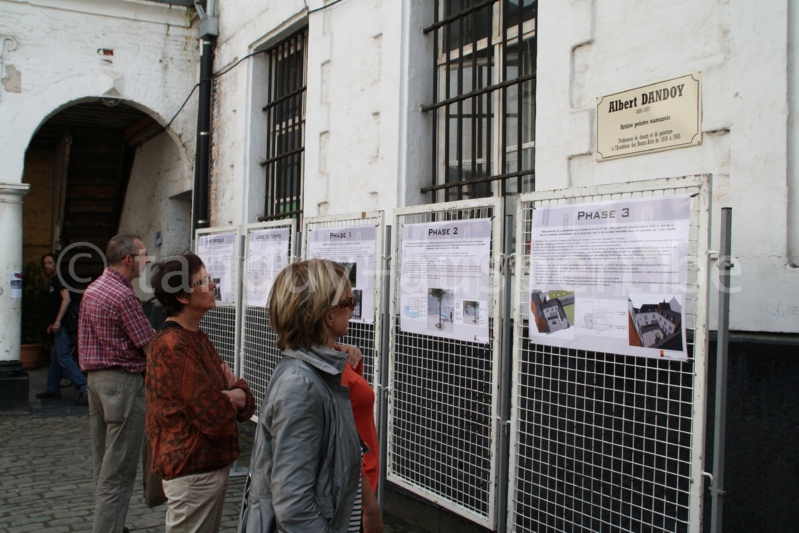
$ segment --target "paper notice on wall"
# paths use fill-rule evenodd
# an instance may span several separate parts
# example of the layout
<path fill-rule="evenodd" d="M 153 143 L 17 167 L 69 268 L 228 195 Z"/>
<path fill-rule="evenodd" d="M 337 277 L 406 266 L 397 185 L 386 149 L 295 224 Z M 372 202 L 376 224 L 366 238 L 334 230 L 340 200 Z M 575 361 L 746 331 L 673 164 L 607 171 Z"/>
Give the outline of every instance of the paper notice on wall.
<path fill-rule="evenodd" d="M 215 293 L 217 302 L 225 304 L 234 304 L 234 296 L 233 277 L 235 258 L 235 241 L 236 237 L 235 233 L 225 234 L 203 235 L 198 238 L 197 254 L 203 261 L 208 272 L 215 285 Z"/>
<path fill-rule="evenodd" d="M 10 278 L 10 297 L 13 299 L 22 299 L 22 271 L 12 271 Z"/>
<path fill-rule="evenodd" d="M 308 258 L 325 259 L 342 264 L 347 268 L 350 282 L 355 300 L 355 306 L 351 320 L 355 322 L 374 323 L 375 317 L 376 235 L 376 226 L 358 226 L 312 228 L 310 231 L 308 245 Z"/>
<path fill-rule="evenodd" d="M 459 340 L 484 343 L 489 343 L 488 325 L 490 286 L 490 246 L 492 230 L 491 219 L 467 220 L 403 225 L 402 231 L 402 261 L 400 267 L 400 326 L 403 331 Z"/>
<path fill-rule="evenodd" d="M 691 198 L 679 196 L 545 207 L 534 210 L 530 248 L 529 327 L 531 340 L 541 344 L 622 354 L 683 360 L 687 358 L 685 313 L 688 246 Z"/>
<path fill-rule="evenodd" d="M 252 230 L 248 234 L 246 264 L 247 274 L 245 292 L 245 304 L 249 306 L 266 307 L 268 303 L 268 298 L 277 274 L 289 263 L 290 251 L 290 232 L 288 228 Z"/>

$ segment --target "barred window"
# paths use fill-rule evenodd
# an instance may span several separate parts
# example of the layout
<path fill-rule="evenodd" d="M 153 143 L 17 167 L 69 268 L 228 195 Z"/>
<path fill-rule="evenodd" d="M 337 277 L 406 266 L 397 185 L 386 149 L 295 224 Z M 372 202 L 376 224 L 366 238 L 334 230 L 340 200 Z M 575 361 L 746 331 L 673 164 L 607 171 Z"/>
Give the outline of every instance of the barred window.
<path fill-rule="evenodd" d="M 434 24 L 423 31 L 434 34 L 435 73 L 434 78 L 436 101 L 422 109 L 433 114 L 433 184 L 421 191 L 431 193 L 435 202 L 492 196 L 507 196 L 534 190 L 536 38 L 536 0 L 436 0 Z"/>
<path fill-rule="evenodd" d="M 264 220 L 301 217 L 302 209 L 304 143 L 307 48 L 307 27 L 268 50 L 270 74 L 267 103 L 263 108 L 267 118 L 267 147 L 264 165 L 266 170 L 266 200 Z"/>

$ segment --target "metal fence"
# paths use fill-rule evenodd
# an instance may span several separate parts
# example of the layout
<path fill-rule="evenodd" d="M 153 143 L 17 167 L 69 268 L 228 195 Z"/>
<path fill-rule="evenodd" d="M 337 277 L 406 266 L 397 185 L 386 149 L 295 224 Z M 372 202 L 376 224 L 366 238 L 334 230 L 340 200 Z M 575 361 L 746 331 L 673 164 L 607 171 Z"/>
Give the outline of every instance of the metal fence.
<path fill-rule="evenodd" d="M 396 209 L 392 228 L 385 226 L 382 212 L 305 219 L 302 234 L 302 259 L 327 255 L 311 244 L 313 232 L 365 227 L 375 228 L 373 267 L 367 271 L 375 290 L 374 322 L 353 320 L 343 342 L 358 346 L 364 354 L 365 376 L 377 393 L 384 479 L 487 528 L 514 531 L 700 531 L 702 512 L 702 458 L 705 440 L 707 345 L 708 255 L 711 188 L 708 175 L 526 194 L 519 197 L 514 244 L 503 216 L 503 198 L 491 198 Z M 686 292 L 683 315 L 687 330 L 687 361 L 667 360 L 531 343 L 529 332 L 529 271 L 533 213 L 544 206 L 670 196 L 691 197 Z M 402 330 L 400 305 L 404 225 L 490 219 L 491 229 L 487 295 L 487 343 Z M 200 230 L 196 237 L 235 234 L 231 263 L 235 303 L 218 305 L 200 324 L 222 355 L 249 383 L 260 405 L 279 355 L 264 306 L 248 304 L 239 282 L 248 251 L 251 232 L 268 228 L 291 227 L 290 253 L 298 248 L 292 220 L 246 226 L 243 238 L 238 228 Z M 514 251 L 515 272 L 502 271 Z M 238 367 L 234 348 L 239 344 L 241 357 Z"/>
<path fill-rule="evenodd" d="M 511 450 L 508 522 L 512 531 L 700 531 L 702 515 L 702 460 L 705 438 L 707 344 L 708 254 L 710 207 L 710 179 L 706 176 L 680 178 L 521 195 L 516 240 L 515 310 Z M 545 206 L 676 195 L 691 196 L 687 282 L 684 316 L 688 333 L 688 361 L 674 361 L 532 344 L 529 335 L 528 305 L 529 267 L 533 211 Z"/>
<path fill-rule="evenodd" d="M 387 475 L 389 481 L 487 527 L 494 527 L 497 478 L 497 447 L 499 312 L 497 289 L 501 286 L 498 267 L 501 244 L 502 199 L 493 198 L 399 209 L 395 211 L 391 273 L 389 388 Z M 492 218 L 488 295 L 488 343 L 455 340 L 405 331 L 400 326 L 400 274 L 403 262 L 403 225 L 408 224 Z"/>
<path fill-rule="evenodd" d="M 219 276 L 228 276 L 223 285 L 230 293 L 230 297 L 224 296 L 217 304 L 215 308 L 207 312 L 200 323 L 200 327 L 207 335 L 225 362 L 240 376 L 239 360 L 237 351 L 240 314 L 241 288 L 240 266 L 241 260 L 241 230 L 237 227 L 199 229 L 195 233 L 195 251 L 203 260 L 213 279 L 221 281 L 217 284 L 222 288 L 222 280 Z M 206 253 L 212 247 L 204 245 L 208 237 L 232 237 L 233 243 L 229 246 L 222 246 L 218 253 Z"/>
<path fill-rule="evenodd" d="M 265 300 L 271 287 L 266 287 L 264 279 L 253 279 L 255 268 L 254 262 L 261 260 L 255 247 L 251 245 L 253 235 L 266 230 L 284 230 L 288 232 L 288 240 L 285 247 L 285 260 L 275 264 L 263 265 L 269 271 L 279 270 L 280 265 L 293 262 L 295 258 L 296 242 L 295 219 L 290 219 L 247 225 L 245 231 L 242 302 L 241 362 L 241 377 L 246 380 L 256 400 L 256 410 L 252 418 L 257 421 L 269 381 L 282 355 L 276 344 L 277 337 L 269 322 L 268 305 Z M 250 290 L 251 284 L 261 285 L 261 297 L 251 298 Z"/>

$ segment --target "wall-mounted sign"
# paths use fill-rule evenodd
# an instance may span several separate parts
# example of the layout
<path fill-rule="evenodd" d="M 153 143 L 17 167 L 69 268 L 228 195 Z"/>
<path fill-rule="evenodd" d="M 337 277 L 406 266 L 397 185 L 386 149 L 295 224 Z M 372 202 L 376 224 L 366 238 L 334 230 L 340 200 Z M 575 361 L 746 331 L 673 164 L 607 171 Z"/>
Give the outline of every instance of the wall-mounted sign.
<path fill-rule="evenodd" d="M 599 162 L 622 157 L 698 145 L 702 142 L 701 124 L 702 118 L 701 73 L 697 73 L 597 98 L 597 148 L 596 157 Z"/>

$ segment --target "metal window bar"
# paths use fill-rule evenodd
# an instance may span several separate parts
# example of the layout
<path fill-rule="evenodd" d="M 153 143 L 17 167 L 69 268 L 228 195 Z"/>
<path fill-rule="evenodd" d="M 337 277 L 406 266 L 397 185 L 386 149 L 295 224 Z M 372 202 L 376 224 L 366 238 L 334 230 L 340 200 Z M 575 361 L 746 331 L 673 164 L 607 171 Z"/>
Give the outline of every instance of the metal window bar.
<path fill-rule="evenodd" d="M 264 229 L 289 229 L 288 262 L 294 262 L 296 245 L 296 225 L 293 219 L 246 225 L 245 231 L 244 262 L 243 267 L 244 288 L 242 299 L 242 326 L 240 350 L 242 371 L 241 375 L 247 382 L 256 400 L 256 410 L 251 420 L 257 421 L 269 381 L 281 357 L 281 353 L 276 344 L 277 337 L 269 322 L 268 306 L 252 305 L 246 301 L 246 288 L 249 281 L 247 263 L 250 253 L 250 236 L 252 232 Z"/>
<path fill-rule="evenodd" d="M 372 226 L 376 227 L 375 244 L 375 271 L 371 274 L 374 278 L 375 296 L 374 323 L 350 321 L 347 334 L 338 341 L 343 344 L 350 344 L 358 347 L 363 354 L 364 376 L 378 396 L 381 392 L 381 385 L 378 378 L 380 361 L 382 337 L 381 333 L 383 325 L 382 300 L 385 296 L 383 290 L 383 271 L 382 271 L 385 235 L 384 215 L 382 211 L 353 215 L 341 215 L 305 218 L 303 225 L 303 247 L 302 256 L 303 260 L 311 259 L 308 251 L 310 239 L 310 232 L 318 229 L 357 226 Z"/>
<path fill-rule="evenodd" d="M 398 209 L 395 213 L 392 236 L 393 247 L 391 273 L 389 389 L 387 479 L 405 489 L 486 527 L 494 528 L 496 524 L 496 506 L 498 426 L 499 401 L 497 392 L 499 380 L 499 289 L 502 285 L 499 267 L 502 244 L 502 200 L 494 198 Z M 484 344 L 436 337 L 403 331 L 400 326 L 399 276 L 403 259 L 402 227 L 406 224 L 492 217 L 489 301 L 489 344 Z"/>
<path fill-rule="evenodd" d="M 270 76 L 268 91 L 268 103 L 261 109 L 266 113 L 268 133 L 265 165 L 266 192 L 264 221 L 286 218 L 301 218 L 302 206 L 306 83 L 307 47 L 307 27 L 269 50 Z"/>
<path fill-rule="evenodd" d="M 234 234 L 235 241 L 233 257 L 227 258 L 233 293 L 233 303 L 227 303 L 217 302 L 216 306 L 205 314 L 200 324 L 200 329 L 207 335 L 222 358 L 236 374 L 240 375 L 240 360 L 237 356 L 238 336 L 240 328 L 241 279 L 240 275 L 241 253 L 241 232 L 239 227 L 226 227 L 222 228 L 209 228 L 195 230 L 195 252 L 198 252 L 199 238 L 205 236 Z M 201 256 L 204 262 L 208 261 Z"/>
<path fill-rule="evenodd" d="M 508 517 L 513 532 L 572 531 L 700 531 L 703 495 L 702 464 L 705 436 L 707 350 L 708 254 L 710 209 L 710 176 L 691 177 L 522 195 L 519 200 L 516 243 L 516 298 L 511 436 L 514 441 L 511 454 Z M 688 288 L 685 309 L 689 360 L 682 362 L 531 344 L 528 328 L 529 244 L 534 210 L 547 205 L 688 194 L 693 197 L 689 233 Z"/>
<path fill-rule="evenodd" d="M 510 0 L 442 0 L 435 3 L 436 22 L 423 31 L 433 34 L 435 65 L 433 82 L 436 102 L 422 107 L 423 112 L 433 111 L 432 184 L 420 191 L 433 193 L 433 201 L 448 201 L 518 193 L 534 190 L 534 139 L 524 142 L 524 128 L 534 126 L 534 105 L 525 105 L 526 101 L 534 98 L 535 62 L 535 37 L 534 24 L 537 14 L 537 3 L 533 0 L 523 0 L 520 6 Z M 516 76 L 511 75 L 509 66 L 509 52 L 517 59 Z M 492 164 L 494 143 L 499 143 L 499 165 Z M 509 150 L 516 168 L 512 170 L 508 163 Z M 516 97 L 514 102 L 509 102 L 508 91 L 513 91 Z M 512 187 L 506 188 L 506 180 L 516 177 Z M 523 68 L 528 62 L 533 72 L 524 73 Z M 497 189 L 491 188 L 494 181 L 500 182 Z M 511 131 L 511 120 L 515 120 L 515 130 Z M 495 20 L 504 21 L 499 29 Z M 500 75 L 494 80 L 495 68 Z M 483 34 L 488 26 L 487 39 Z M 529 47 L 527 55 L 522 52 Z"/>

